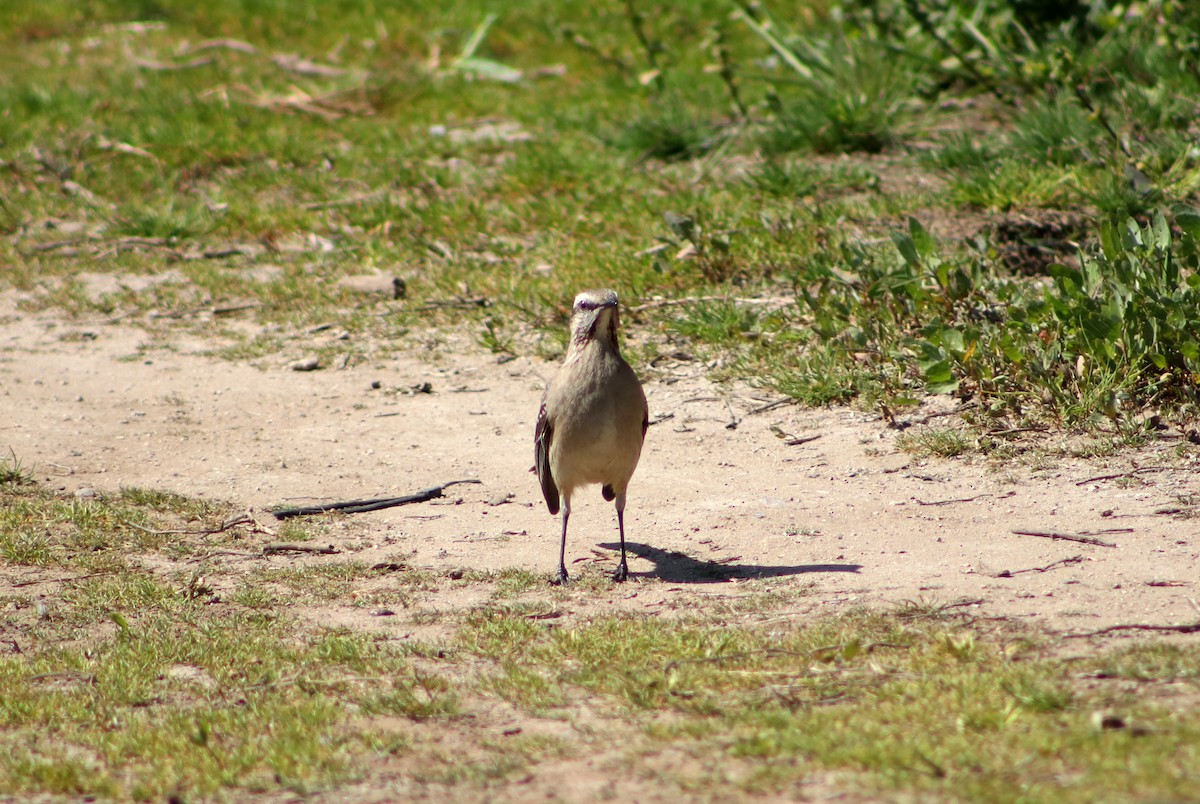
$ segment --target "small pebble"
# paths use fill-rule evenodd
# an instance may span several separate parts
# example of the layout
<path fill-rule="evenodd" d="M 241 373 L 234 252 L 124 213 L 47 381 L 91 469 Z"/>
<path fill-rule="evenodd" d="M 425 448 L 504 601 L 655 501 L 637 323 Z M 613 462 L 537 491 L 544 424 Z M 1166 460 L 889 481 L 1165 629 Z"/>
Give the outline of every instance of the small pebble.
<path fill-rule="evenodd" d="M 1101 712 L 1094 712 L 1092 718 L 1094 728 L 1102 730 L 1114 730 L 1126 728 L 1127 724 L 1125 720 L 1121 716 L 1113 714 Z"/>
<path fill-rule="evenodd" d="M 305 358 L 292 363 L 289 367 L 295 371 L 313 371 L 321 368 L 319 357 L 314 356 Z"/>
<path fill-rule="evenodd" d="M 389 297 L 394 300 L 405 298 L 407 289 L 406 283 L 402 278 L 378 274 L 358 275 L 344 277 L 338 280 L 337 284 L 348 291 L 368 295 L 379 295 Z"/>

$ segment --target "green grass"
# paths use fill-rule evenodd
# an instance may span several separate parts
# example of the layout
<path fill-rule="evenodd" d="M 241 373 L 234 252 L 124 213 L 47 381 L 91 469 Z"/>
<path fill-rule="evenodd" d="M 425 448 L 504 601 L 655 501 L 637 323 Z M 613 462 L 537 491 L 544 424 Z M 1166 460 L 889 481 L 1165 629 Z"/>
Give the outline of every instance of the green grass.
<path fill-rule="evenodd" d="M 33 479 L 31 473 L 23 467 L 21 461 L 13 452 L 8 458 L 0 459 L 0 489 L 4 486 L 18 486 L 32 483 Z"/>
<path fill-rule="evenodd" d="M 48 646 L 23 659 L 9 658 L 0 663 L 1 721 L 13 749 L 0 763 L 0 786 L 9 794 L 91 795 L 142 798 L 181 794 L 207 796 L 234 789 L 311 792 L 354 777 L 354 760 L 362 755 L 357 736 L 347 725 L 343 707 L 353 701 L 372 712 L 422 718 L 453 715 L 453 696 L 435 684 L 420 683 L 406 672 L 407 659 L 361 635 L 316 631 L 297 640 L 281 620 L 236 612 L 214 615 L 198 604 L 183 604 L 172 589 L 147 598 L 121 600 L 142 610 L 110 638 L 94 636 L 86 650 Z"/>
<path fill-rule="evenodd" d="M 969 438 L 961 431 L 948 429 L 923 429 L 913 433 L 903 432 L 897 438 L 897 448 L 923 457 L 930 456 L 949 458 L 969 452 L 972 448 Z"/>
<path fill-rule="evenodd" d="M 747 183 L 756 190 L 770 195 L 789 197 L 819 196 L 827 199 L 848 191 L 878 189 L 879 177 L 863 166 L 836 164 L 828 168 L 810 165 L 805 161 L 791 161 L 771 160 L 764 162 L 747 175 Z"/>
<path fill-rule="evenodd" d="M 1196 749 L 1200 721 L 1185 697 L 1197 679 L 1198 651 L 1185 643 L 1146 641 L 1080 653 L 1064 663 L 1056 636 L 1014 626 L 977 625 L 932 602 L 811 619 L 780 616 L 806 587 L 778 581 L 747 588 L 734 601 L 641 614 L 574 614 L 571 595 L 602 593 L 612 582 L 594 572 L 572 590 L 553 590 L 524 569 L 446 575 L 339 559 L 307 567 L 274 567 L 247 572 L 244 563 L 173 563 L 172 555 L 193 555 L 220 535 L 198 533 L 211 504 L 137 488 L 80 507 L 25 481 L 0 489 L 0 543 L 24 583 L 4 595 L 12 651 L 0 658 L 0 795 L 127 799 L 332 793 L 371 779 L 379 761 L 401 762 L 420 789 L 475 795 L 593 752 L 598 741 L 618 748 L 631 779 L 654 776 L 659 789 L 684 796 L 702 785 L 709 795 L 789 794 L 818 774 L 835 773 L 844 789 L 868 796 L 908 795 L 991 801 L 1015 791 L 1040 800 L 1092 800 L 1117 794 L 1133 799 L 1187 799 L 1200 790 Z M 326 627 L 294 613 L 297 606 L 346 608 L 392 604 L 404 627 L 438 628 L 444 639 L 418 640 Z M 480 607 L 427 610 L 415 604 L 450 585 L 481 588 L 490 602 Z M 170 544 L 121 525 L 135 520 L 161 531 L 191 521 L 192 535 L 174 535 Z M 707 769 L 701 779 L 655 762 L 666 751 L 689 757 Z M 490 724 L 498 705 L 525 726 L 502 737 Z M 94 557 L 120 548 L 120 560 Z"/>
<path fill-rule="evenodd" d="M 754 760 L 753 769 L 736 781 L 722 780 L 724 788 L 758 793 L 786 789 L 820 770 L 850 771 L 866 791 L 908 791 L 971 800 L 993 800 L 1017 790 L 1034 798 L 1082 800 L 1121 791 L 1136 798 L 1193 795 L 1200 780 L 1183 760 L 1195 754 L 1189 746 L 1200 724 L 1190 711 L 1150 695 L 1137 702 L 1110 689 L 1090 691 L 1076 679 L 1105 666 L 1108 674 L 1153 683 L 1195 676 L 1181 661 L 1195 651 L 1152 644 L 1070 665 L 1046 657 L 1027 634 L 991 640 L 933 613 L 910 616 L 862 611 L 808 625 L 767 631 L 691 617 L 676 621 L 611 615 L 552 632 L 512 611 L 479 613 L 465 622 L 466 647 L 500 663 L 489 687 L 509 701 L 535 714 L 567 707 L 571 688 L 580 688 L 620 706 L 658 750 L 675 743 L 709 763 L 728 762 L 728 757 Z M 1137 731 L 1101 732 L 1093 723 L 1093 712 L 1115 710 Z"/>

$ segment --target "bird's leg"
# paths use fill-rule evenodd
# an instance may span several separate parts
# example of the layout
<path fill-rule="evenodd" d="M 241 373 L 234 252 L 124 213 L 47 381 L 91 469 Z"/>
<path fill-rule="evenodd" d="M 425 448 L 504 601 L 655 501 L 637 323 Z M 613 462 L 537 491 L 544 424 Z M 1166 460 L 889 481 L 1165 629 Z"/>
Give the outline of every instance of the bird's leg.
<path fill-rule="evenodd" d="M 562 523 L 562 532 L 560 550 L 560 564 L 555 579 L 551 582 L 555 585 L 563 585 L 567 583 L 568 579 L 568 574 L 565 565 L 565 551 L 568 523 L 570 512 L 570 506 L 569 497 L 564 496 L 563 500 Z"/>
<path fill-rule="evenodd" d="M 626 558 L 625 539 L 623 519 L 623 512 L 625 500 L 625 495 L 622 493 L 617 499 L 616 506 L 619 526 L 621 549 L 621 556 L 619 564 L 613 575 L 614 582 L 624 582 L 628 576 L 628 571 Z"/>

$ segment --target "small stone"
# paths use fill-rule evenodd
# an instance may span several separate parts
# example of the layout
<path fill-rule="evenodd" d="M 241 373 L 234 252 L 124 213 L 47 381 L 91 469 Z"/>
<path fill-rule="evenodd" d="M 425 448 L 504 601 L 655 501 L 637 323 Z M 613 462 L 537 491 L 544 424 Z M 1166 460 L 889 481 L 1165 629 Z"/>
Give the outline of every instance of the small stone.
<path fill-rule="evenodd" d="M 293 362 L 289 367 L 295 371 L 313 371 L 321 368 L 319 356 L 312 356 Z"/>
<path fill-rule="evenodd" d="M 396 299 L 404 298 L 406 294 L 406 283 L 402 278 L 380 274 L 370 274 L 366 275 L 356 275 L 344 277 L 338 280 L 337 285 L 349 291 L 366 295 L 381 295 Z"/>
<path fill-rule="evenodd" d="M 92 487 L 81 487 L 74 492 L 75 499 L 86 500 L 96 499 L 99 495 Z"/>

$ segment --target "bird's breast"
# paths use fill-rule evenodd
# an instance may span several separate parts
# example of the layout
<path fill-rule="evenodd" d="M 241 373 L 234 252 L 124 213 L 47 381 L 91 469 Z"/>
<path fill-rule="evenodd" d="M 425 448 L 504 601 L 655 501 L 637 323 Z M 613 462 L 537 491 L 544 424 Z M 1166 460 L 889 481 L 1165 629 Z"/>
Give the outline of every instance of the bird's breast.
<path fill-rule="evenodd" d="M 552 385 L 548 407 L 557 411 L 550 460 L 553 474 L 564 489 L 592 483 L 611 484 L 624 488 L 632 474 L 640 456 L 645 401 L 640 385 L 631 368 L 616 355 L 585 353 L 577 358 L 583 365 L 564 366 L 564 373 L 569 370 L 574 381 Z"/>

